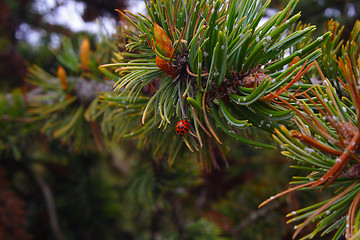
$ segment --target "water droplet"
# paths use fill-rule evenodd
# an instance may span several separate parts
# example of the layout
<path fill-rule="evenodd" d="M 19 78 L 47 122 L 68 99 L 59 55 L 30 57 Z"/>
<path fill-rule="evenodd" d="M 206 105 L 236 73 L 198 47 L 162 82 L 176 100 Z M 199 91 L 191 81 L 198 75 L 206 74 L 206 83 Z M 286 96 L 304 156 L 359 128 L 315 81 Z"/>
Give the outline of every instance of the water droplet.
<path fill-rule="evenodd" d="M 314 153 L 315 151 L 315 150 L 311 148 L 305 147 L 305 149 L 304 150 L 310 154 Z"/>

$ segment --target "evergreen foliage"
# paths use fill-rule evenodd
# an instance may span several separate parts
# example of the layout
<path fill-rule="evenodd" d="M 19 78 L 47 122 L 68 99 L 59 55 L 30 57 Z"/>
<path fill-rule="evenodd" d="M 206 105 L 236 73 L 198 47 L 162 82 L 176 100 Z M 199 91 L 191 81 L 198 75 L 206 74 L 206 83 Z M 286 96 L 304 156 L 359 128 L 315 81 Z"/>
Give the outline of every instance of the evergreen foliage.
<path fill-rule="evenodd" d="M 287 193 L 297 189 L 317 189 L 334 188 L 338 194 L 325 201 L 291 213 L 289 222 L 304 220 L 302 224 L 296 226 L 295 237 L 310 221 L 317 221 L 318 223 L 314 231 L 305 238 L 311 238 L 321 231 L 322 236 L 330 232 L 335 231 L 334 239 L 339 239 L 344 233 L 347 239 L 355 239 L 359 236 L 358 223 L 359 214 L 358 207 L 360 195 L 358 179 L 360 175 L 359 160 L 357 154 L 359 143 L 358 135 L 359 109 L 358 101 L 359 91 L 359 54 L 358 47 L 355 47 L 359 39 L 359 32 L 360 22 L 356 23 L 348 41 L 343 45 L 338 45 L 338 39 L 335 34 L 339 26 L 336 22 L 329 22 L 329 26 L 333 29 L 333 37 L 322 48 L 328 51 L 321 60 L 322 68 L 317 65 L 318 75 L 324 83 L 315 86 L 305 95 L 303 100 L 290 95 L 295 104 L 291 104 L 282 100 L 290 108 L 295 112 L 297 130 L 288 130 L 284 126 L 275 131 L 274 139 L 284 148 L 283 154 L 301 163 L 297 168 L 310 172 L 306 176 L 294 177 L 294 184 L 301 184 L 283 193 Z M 339 86 L 333 87 L 328 79 L 333 79 L 331 80 Z M 327 71 L 331 69 L 337 69 L 336 79 L 333 71 Z"/>
<path fill-rule="evenodd" d="M 299 51 L 295 51 L 284 58 L 284 54 L 295 44 L 305 40 L 316 27 L 309 26 L 284 36 L 285 32 L 301 15 L 290 16 L 297 1 L 291 1 L 285 9 L 279 12 L 259 27 L 259 23 L 269 3 L 238 1 L 223 3 L 219 0 L 212 3 L 205 1 L 189 1 L 184 5 L 180 0 L 174 3 L 152 2 L 147 7 L 149 17 L 121 13 L 133 27 L 125 35 L 128 40 L 123 51 L 115 54 L 114 63 L 103 65 L 102 68 L 115 68 L 121 77 L 115 84 L 115 90 L 120 92 L 119 99 L 113 100 L 108 96 L 103 97 L 104 101 L 126 104 L 126 111 L 135 113 L 131 115 L 141 117 L 141 122 L 134 119 L 126 119 L 132 124 L 122 124 L 122 131 L 113 131 L 116 139 L 121 134 L 126 137 L 130 136 L 156 143 L 164 149 L 169 149 L 169 162 L 175 161 L 182 145 L 186 145 L 190 151 L 210 152 L 205 143 L 211 138 L 212 144 L 222 144 L 218 134 L 224 133 L 238 141 L 265 148 L 273 148 L 269 144 L 253 141 L 255 129 L 271 132 L 277 124 L 284 123 L 292 114 L 275 101 L 271 91 L 280 95 L 284 90 L 279 88 L 285 85 L 285 90 L 290 88 L 294 91 L 300 88 L 291 88 L 294 83 L 299 80 L 309 67 L 311 62 L 320 55 L 320 50 L 315 48 L 328 38 L 330 32 L 309 43 Z M 181 139 L 172 132 L 176 122 L 186 118 L 191 124 L 190 133 Z M 152 92 L 144 94 L 144 87 L 151 88 Z M 105 118 L 113 125 L 118 124 L 111 118 Z M 164 129 L 162 134 L 158 128 Z M 122 123 L 127 122 L 119 118 Z"/>

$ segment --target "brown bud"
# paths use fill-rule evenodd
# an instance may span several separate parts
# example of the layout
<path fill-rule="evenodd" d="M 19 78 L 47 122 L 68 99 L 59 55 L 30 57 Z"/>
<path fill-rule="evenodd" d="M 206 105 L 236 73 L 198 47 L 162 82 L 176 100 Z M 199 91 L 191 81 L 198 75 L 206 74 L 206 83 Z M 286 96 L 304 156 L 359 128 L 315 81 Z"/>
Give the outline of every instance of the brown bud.
<path fill-rule="evenodd" d="M 253 88 L 259 85 L 260 83 L 266 79 L 270 79 L 270 77 L 265 74 L 261 72 L 256 73 L 250 74 L 246 76 L 242 79 L 242 85 L 247 88 Z"/>
<path fill-rule="evenodd" d="M 160 69 L 166 73 L 167 74 L 173 76 L 177 74 L 179 72 L 168 62 L 170 61 L 167 61 L 157 56 L 156 57 L 156 64 L 159 68 Z"/>

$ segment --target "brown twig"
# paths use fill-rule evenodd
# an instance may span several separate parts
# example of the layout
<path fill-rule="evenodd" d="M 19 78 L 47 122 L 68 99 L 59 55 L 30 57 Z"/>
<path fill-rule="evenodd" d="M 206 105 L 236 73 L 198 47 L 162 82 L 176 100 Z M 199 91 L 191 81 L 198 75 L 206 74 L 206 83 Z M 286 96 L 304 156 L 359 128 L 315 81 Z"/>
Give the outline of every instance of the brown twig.
<path fill-rule="evenodd" d="M 53 195 L 51 190 L 49 186 L 42 177 L 42 176 L 33 169 L 32 171 L 35 179 L 37 183 L 40 187 L 43 193 L 45 202 L 47 209 L 49 219 L 51 228 L 56 239 L 59 240 L 65 240 L 59 226 L 58 219 L 56 212 Z"/>

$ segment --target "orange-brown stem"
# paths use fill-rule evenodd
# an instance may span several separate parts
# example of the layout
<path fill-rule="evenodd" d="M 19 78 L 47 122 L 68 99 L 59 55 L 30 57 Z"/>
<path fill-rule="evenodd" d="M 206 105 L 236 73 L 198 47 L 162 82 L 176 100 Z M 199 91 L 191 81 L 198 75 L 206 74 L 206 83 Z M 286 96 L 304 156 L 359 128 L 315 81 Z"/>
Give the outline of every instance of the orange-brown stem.
<path fill-rule="evenodd" d="M 323 189 L 327 187 L 329 185 L 336 180 L 336 179 L 346 167 L 349 162 L 350 162 L 351 158 L 349 152 L 354 152 L 359 145 L 360 141 L 360 135 L 358 131 L 342 154 L 336 161 L 332 168 L 317 181 L 313 183 L 311 187 L 316 187 L 321 185 L 327 182 L 327 183 L 323 188 Z"/>
<path fill-rule="evenodd" d="M 272 95 L 277 96 L 280 101 L 285 104 L 288 108 L 292 109 L 295 113 L 312 127 L 323 136 L 327 137 L 329 139 L 334 142 L 336 142 L 335 139 L 325 131 L 323 131 L 321 127 L 318 126 L 318 124 L 314 124 L 319 122 L 315 121 L 315 123 L 309 120 L 303 113 L 293 106 L 291 104 L 280 97 L 273 93 L 270 94 L 274 94 Z M 298 104 L 308 115 L 309 113 L 311 117 L 311 114 L 301 103 Z M 290 95 L 290 99 L 291 97 L 294 101 L 298 101 L 296 98 Z"/>
<path fill-rule="evenodd" d="M 292 192 L 299 189 L 310 186 L 313 183 L 311 182 L 304 184 L 291 188 L 288 189 L 271 197 L 265 201 L 261 203 L 258 207 L 259 208 L 267 204 L 277 198 L 284 195 Z"/>
<path fill-rule="evenodd" d="M 310 146 L 314 147 L 319 150 L 323 152 L 331 154 L 336 156 L 340 156 L 342 155 L 342 151 L 341 151 L 331 148 L 328 146 L 306 135 L 297 130 L 290 130 L 290 136 L 298 139 L 302 142 Z"/>

